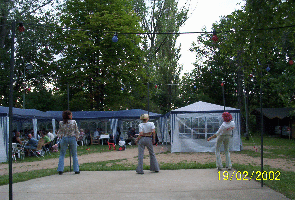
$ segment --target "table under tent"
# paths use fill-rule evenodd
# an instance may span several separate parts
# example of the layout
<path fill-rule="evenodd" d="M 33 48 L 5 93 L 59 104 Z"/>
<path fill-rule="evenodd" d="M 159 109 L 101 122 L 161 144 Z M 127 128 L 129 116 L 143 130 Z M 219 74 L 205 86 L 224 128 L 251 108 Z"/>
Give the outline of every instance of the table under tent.
<path fill-rule="evenodd" d="M 171 144 L 171 152 L 215 152 L 215 148 L 216 138 L 211 140 L 212 141 L 207 142 L 207 138 L 211 136 L 216 133 L 223 121 L 222 117 L 222 113 L 225 111 L 231 113 L 233 117 L 236 127 L 233 131 L 233 136 L 230 142 L 230 151 L 241 151 L 240 122 L 240 110 L 235 108 L 221 106 L 200 101 L 181 108 L 179 108 L 170 112 Z"/>

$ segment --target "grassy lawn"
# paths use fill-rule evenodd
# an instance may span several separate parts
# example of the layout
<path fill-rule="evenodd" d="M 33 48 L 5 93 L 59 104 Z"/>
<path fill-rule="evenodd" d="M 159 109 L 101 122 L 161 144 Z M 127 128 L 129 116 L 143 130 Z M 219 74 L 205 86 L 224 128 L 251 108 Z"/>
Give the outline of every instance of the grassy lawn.
<path fill-rule="evenodd" d="M 78 146 L 77 149 L 78 156 L 90 154 L 94 153 L 98 153 L 107 152 L 109 151 L 108 146 L 109 145 L 91 145 L 89 146 Z M 49 154 L 47 154 L 43 157 L 37 157 L 35 156 L 27 157 L 26 156 L 24 160 L 20 159 L 17 159 L 17 162 L 32 162 L 37 161 L 50 159 L 54 158 L 58 158 L 59 156 L 59 152 L 52 152 Z M 66 157 L 69 157 L 69 151 L 67 151 Z M 132 145 L 131 147 L 127 147 L 130 148 L 134 148 Z"/>
<path fill-rule="evenodd" d="M 260 166 L 233 164 L 234 172 L 240 171 L 244 179 L 249 179 L 252 174 L 254 175 L 250 178 L 260 182 L 260 178 L 264 178 L 263 183 L 267 186 L 291 199 L 295 199 L 295 172 L 290 172 L 279 169 L 270 168 L 269 166 L 264 166 L 264 171 L 268 173 L 268 178 L 259 176 L 259 173 L 253 173 L 261 170 Z M 264 137 L 264 144 L 265 148 L 264 153 L 264 158 L 283 158 L 287 160 L 295 160 L 295 141 L 293 140 L 278 138 Z M 122 160 L 100 161 L 102 162 L 80 164 L 80 171 L 102 171 L 135 170 L 137 166 L 133 165 L 121 164 Z M 203 164 L 192 162 L 168 163 L 161 163 L 160 161 L 161 170 L 195 169 L 215 168 L 215 162 Z M 13 181 L 14 183 L 28 180 L 51 175 L 56 174 L 56 169 L 47 169 L 45 170 L 40 170 L 13 174 Z M 78 155 L 82 155 L 101 152 L 109 151 L 107 145 L 103 146 L 99 145 L 94 145 L 90 146 L 78 146 Z M 242 137 L 243 147 L 251 146 L 250 147 L 256 146 L 260 148 L 260 136 L 254 136 L 247 140 Z M 43 158 L 30 157 L 25 159 L 26 162 L 30 161 L 32 162 L 45 159 L 58 158 L 59 153 L 52 153 L 51 155 L 47 155 Z M 254 157 L 260 157 L 260 151 L 256 152 L 251 150 L 244 150 L 237 153 L 248 155 Z M 0 185 L 4 185 L 9 184 L 8 175 L 0 176 Z M 149 166 L 145 164 L 144 169 L 148 171 Z M 69 171 L 69 167 L 65 167 L 65 172 Z M 128 148 L 137 148 L 135 146 Z"/>
<path fill-rule="evenodd" d="M 264 157 L 267 158 L 280 158 L 291 159 L 295 159 L 295 140 L 291 139 L 291 140 L 283 138 L 277 138 L 265 136 L 264 138 L 263 136 L 263 146 L 265 146 L 264 151 Z M 244 137 L 242 138 L 243 146 L 250 146 L 254 148 L 254 146 L 259 148 L 260 150 L 261 145 L 261 137 L 259 136 L 249 137 L 251 138 L 247 141 Z M 249 156 L 259 156 L 260 158 L 260 151 L 256 152 L 251 151 L 245 150 L 240 153 L 249 154 L 251 155 Z"/>
<path fill-rule="evenodd" d="M 264 175 L 269 174 L 267 179 L 265 175 L 263 179 L 260 173 L 261 169 L 260 164 L 259 166 L 245 165 L 233 164 L 233 167 L 244 174 L 248 173 L 248 178 L 254 172 L 253 179 L 260 182 L 262 178 L 264 185 L 266 185 L 274 190 L 279 192 L 283 194 L 287 197 L 291 199 L 295 199 L 295 172 L 286 171 L 279 169 L 271 168 L 265 165 L 263 166 L 263 170 L 265 171 Z M 263 139 L 263 144 L 264 148 L 263 155 L 264 158 L 269 158 L 273 159 L 280 158 L 294 161 L 295 157 L 295 140 L 291 139 L 291 140 L 283 138 L 277 138 L 266 136 Z M 248 140 L 242 137 L 243 147 L 249 146 L 254 148 L 254 146 L 259 148 L 257 152 L 252 150 L 244 150 L 238 153 L 245 154 L 249 156 L 256 157 L 261 157 L 260 153 L 261 141 L 261 136 L 253 136 Z M 256 174 L 257 170 L 259 172 Z M 259 177 L 256 176 L 260 175 Z"/>

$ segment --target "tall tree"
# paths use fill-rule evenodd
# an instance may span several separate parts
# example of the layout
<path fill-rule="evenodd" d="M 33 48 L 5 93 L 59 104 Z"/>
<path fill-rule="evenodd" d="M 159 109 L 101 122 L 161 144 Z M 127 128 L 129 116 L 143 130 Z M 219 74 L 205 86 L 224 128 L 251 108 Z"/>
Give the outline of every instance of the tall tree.
<path fill-rule="evenodd" d="M 15 57 L 14 96 L 15 100 L 14 102 L 16 107 L 21 107 L 25 106 L 25 95 L 31 91 L 35 90 L 36 91 L 43 88 L 50 82 L 52 73 L 50 69 L 53 64 L 54 66 L 54 54 L 57 54 L 58 48 L 57 42 L 51 39 L 54 34 L 56 34 L 56 30 L 48 27 L 54 27 L 56 24 L 56 17 L 54 14 L 54 8 L 52 11 L 49 6 L 59 1 L 47 0 L 40 1 L 34 0 L 28 2 L 16 0 L 14 1 L 8 1 L 0 0 L 1 9 L 0 26 L 0 63 L 1 69 L 0 90 L 2 95 L 0 99 L 0 105 L 8 106 L 8 90 L 7 86 L 9 82 L 9 66 L 11 43 L 10 34 L 12 21 L 16 21 L 17 27 L 16 26 L 15 49 Z M 23 30 L 19 27 L 22 26 Z"/>
<path fill-rule="evenodd" d="M 263 107 L 281 107 L 294 105 L 293 98 L 294 86 L 285 81 L 286 78 L 292 82 L 294 78 L 294 69 L 288 64 L 288 60 L 294 55 L 293 47 L 294 41 L 293 36 L 294 28 L 293 19 L 294 21 L 293 4 L 289 2 L 284 2 L 276 0 L 272 1 L 256 1 L 248 0 L 243 10 L 233 12 L 231 15 L 222 17 L 218 23 L 213 24 L 213 28 L 217 30 L 218 41 L 212 41 L 212 33 L 203 35 L 199 37 L 199 41 L 202 45 L 194 45 L 193 51 L 195 51 L 199 60 L 206 58 L 203 63 L 196 63 L 196 67 L 195 71 L 199 82 L 198 86 L 202 91 L 206 91 L 208 96 L 213 99 L 213 103 L 222 104 L 222 91 L 220 86 L 221 81 L 225 81 L 224 85 L 225 93 L 226 105 L 244 109 L 243 96 L 245 91 L 249 96 L 249 105 L 253 108 L 259 107 L 259 98 L 262 88 Z"/>
<path fill-rule="evenodd" d="M 137 108 L 142 106 L 142 82 L 145 77 L 142 73 L 141 58 L 142 53 L 138 46 L 140 39 L 136 34 L 127 34 L 141 31 L 138 23 L 138 19 L 134 12 L 128 0 L 105 0 L 101 1 L 91 0 L 82 1 L 76 0 L 68 0 L 65 7 L 62 12 L 62 24 L 70 29 L 64 32 L 64 40 L 61 41 L 65 46 L 64 51 L 62 52 L 56 76 L 57 87 L 59 88 L 59 93 L 65 93 L 69 84 L 70 92 L 71 110 L 78 110 L 82 109 L 93 110 L 114 110 L 130 108 Z M 116 32 L 118 35 L 118 42 L 112 42 L 112 38 Z"/>
<path fill-rule="evenodd" d="M 141 20 L 141 25 L 147 34 L 143 35 L 143 48 L 146 53 L 146 64 L 145 62 L 146 72 L 149 76 L 148 83 L 151 85 L 150 90 L 151 102 L 149 110 L 165 113 L 171 110 L 175 103 L 179 93 L 178 89 L 179 79 L 181 68 L 177 63 L 179 56 L 179 49 L 176 45 L 177 34 L 171 34 L 173 33 L 177 33 L 187 19 L 187 14 L 189 10 L 188 4 L 178 9 L 178 1 L 173 0 L 153 1 L 133 0 L 134 9 Z"/>

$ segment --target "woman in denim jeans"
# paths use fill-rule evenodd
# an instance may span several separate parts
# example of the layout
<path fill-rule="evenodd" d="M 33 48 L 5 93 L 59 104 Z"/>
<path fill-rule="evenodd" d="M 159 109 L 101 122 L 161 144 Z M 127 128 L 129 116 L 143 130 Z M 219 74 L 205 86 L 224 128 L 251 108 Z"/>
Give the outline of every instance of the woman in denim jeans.
<path fill-rule="evenodd" d="M 75 174 L 79 174 L 80 173 L 77 155 L 77 140 L 79 136 L 80 132 L 78 128 L 77 124 L 75 120 L 72 120 L 72 115 L 71 111 L 68 110 L 63 112 L 62 116 L 64 120 L 59 123 L 59 129 L 57 134 L 60 139 L 61 139 L 60 144 L 60 154 L 57 172 L 61 175 L 63 174 L 64 166 L 64 160 L 67 148 L 69 146 L 73 159 L 73 167 Z"/>

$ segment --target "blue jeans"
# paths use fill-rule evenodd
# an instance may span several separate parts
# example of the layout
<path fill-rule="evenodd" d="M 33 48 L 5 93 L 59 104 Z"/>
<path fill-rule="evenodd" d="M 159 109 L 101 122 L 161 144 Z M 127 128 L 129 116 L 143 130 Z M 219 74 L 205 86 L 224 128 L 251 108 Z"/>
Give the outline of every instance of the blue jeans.
<path fill-rule="evenodd" d="M 64 160 L 66 152 L 66 151 L 68 147 L 69 146 L 71 154 L 73 158 L 73 169 L 76 173 L 77 172 L 79 171 L 79 167 L 77 153 L 77 144 L 76 137 L 63 137 L 61 141 L 60 142 L 60 155 L 59 160 L 58 167 L 57 171 L 62 171 L 63 173 L 64 167 Z"/>

